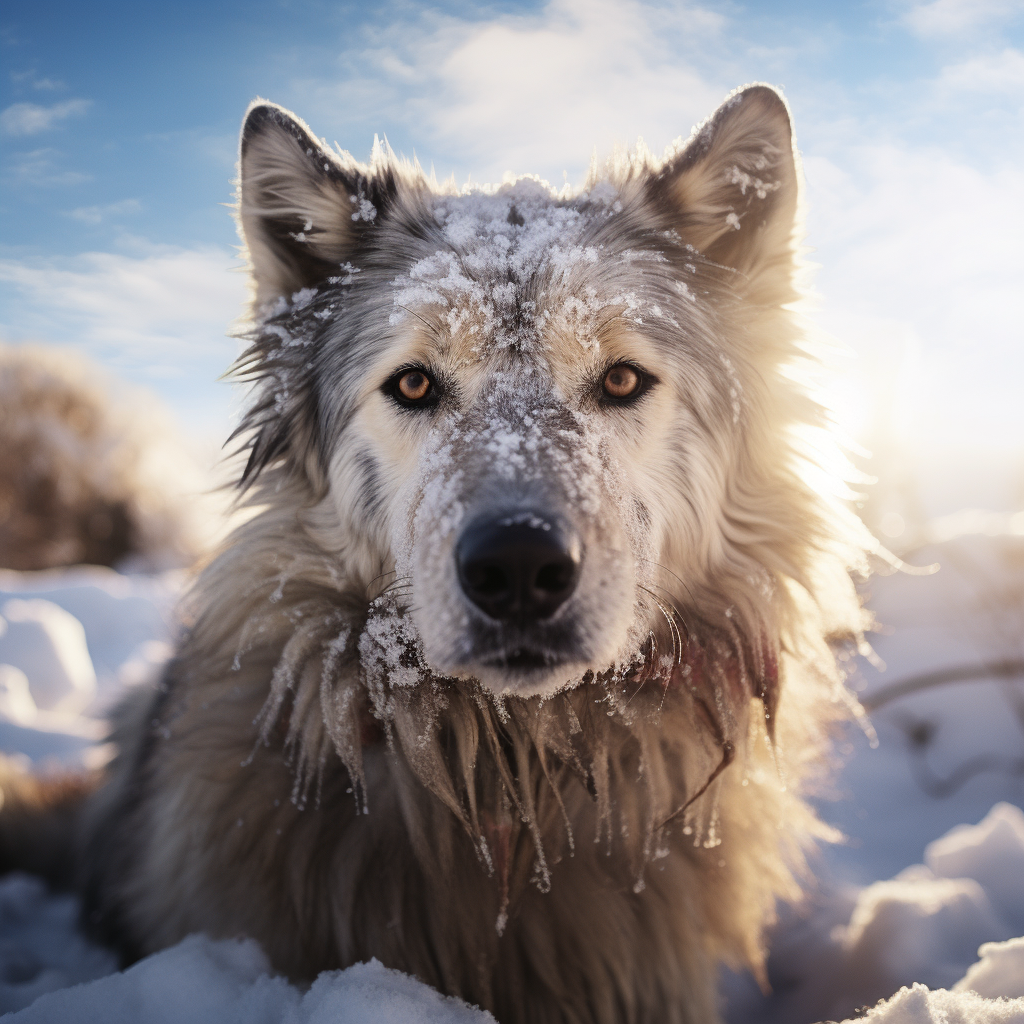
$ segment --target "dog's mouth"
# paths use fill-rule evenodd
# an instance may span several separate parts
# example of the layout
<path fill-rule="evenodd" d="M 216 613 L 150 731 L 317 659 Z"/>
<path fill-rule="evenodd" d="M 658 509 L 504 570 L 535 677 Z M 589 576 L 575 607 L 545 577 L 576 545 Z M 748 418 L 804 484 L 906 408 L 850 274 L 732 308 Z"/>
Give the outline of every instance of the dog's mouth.
<path fill-rule="evenodd" d="M 511 672 L 520 672 L 527 673 L 540 670 L 549 670 L 565 663 L 565 658 L 550 653 L 524 648 L 516 648 L 510 651 L 484 659 L 480 663 L 488 668 L 496 669 Z"/>
<path fill-rule="evenodd" d="M 583 673 L 586 661 L 578 655 L 574 656 L 567 650 L 552 650 L 546 646 L 517 643 L 500 647 L 496 646 L 472 659 L 472 663 L 463 665 L 486 687 L 496 693 L 511 693 L 521 696 L 530 696 L 551 692 Z"/>

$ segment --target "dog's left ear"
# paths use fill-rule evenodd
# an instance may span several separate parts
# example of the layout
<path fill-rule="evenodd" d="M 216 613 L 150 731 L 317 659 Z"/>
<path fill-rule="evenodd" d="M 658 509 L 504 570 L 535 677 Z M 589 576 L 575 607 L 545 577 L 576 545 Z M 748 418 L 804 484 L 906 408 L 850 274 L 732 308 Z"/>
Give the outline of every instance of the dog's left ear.
<path fill-rule="evenodd" d="M 681 152 L 669 158 L 649 184 L 657 207 L 683 239 L 714 263 L 741 272 L 734 287 L 752 287 L 765 271 L 779 271 L 788 274 L 792 271 L 800 194 L 800 179 L 789 111 L 781 95 L 770 86 L 754 85 L 736 92 L 705 122 Z"/>

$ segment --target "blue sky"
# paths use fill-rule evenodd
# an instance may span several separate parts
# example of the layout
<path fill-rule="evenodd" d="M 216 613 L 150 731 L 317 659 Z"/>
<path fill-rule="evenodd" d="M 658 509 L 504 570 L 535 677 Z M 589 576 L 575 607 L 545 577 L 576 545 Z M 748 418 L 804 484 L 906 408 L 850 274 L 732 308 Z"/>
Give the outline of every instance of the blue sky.
<path fill-rule="evenodd" d="M 223 332 L 243 301 L 229 203 L 239 122 L 248 100 L 260 94 L 296 110 L 318 133 L 365 158 L 378 132 L 395 148 L 460 181 L 498 180 L 505 171 L 536 172 L 556 183 L 581 180 L 592 152 L 642 136 L 655 152 L 684 134 L 738 84 L 761 79 L 783 86 L 793 108 L 808 180 L 808 239 L 820 264 L 818 321 L 857 355 L 848 364 L 845 415 L 853 433 L 871 435 L 871 410 L 884 413 L 888 431 L 912 441 L 1018 446 L 1024 436 L 1024 246 L 1024 0 L 877 0 L 861 3 L 652 3 L 599 0 L 429 5 L 412 0 L 374 5 L 305 0 L 156 4 L 10 0 L 0 28 L 0 214 L 0 338 L 73 344 L 166 398 L 195 433 L 225 429 L 233 399 L 217 378 L 237 349 Z"/>

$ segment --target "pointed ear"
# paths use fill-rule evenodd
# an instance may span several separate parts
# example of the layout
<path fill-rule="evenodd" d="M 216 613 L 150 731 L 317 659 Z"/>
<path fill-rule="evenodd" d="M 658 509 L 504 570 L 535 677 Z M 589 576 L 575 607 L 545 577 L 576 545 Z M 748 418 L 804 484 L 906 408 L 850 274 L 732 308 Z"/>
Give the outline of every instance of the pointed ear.
<path fill-rule="evenodd" d="M 749 286 L 767 270 L 793 272 L 801 181 L 788 107 L 779 93 L 769 86 L 755 85 L 736 92 L 706 121 L 681 151 L 668 159 L 652 182 L 655 200 L 684 240 L 714 263 L 742 272 Z"/>
<path fill-rule="evenodd" d="M 366 199 L 366 177 L 358 166 L 325 148 L 301 120 L 275 104 L 257 100 L 250 106 L 243 125 L 240 144 L 239 220 L 255 283 L 257 308 L 280 295 L 288 296 L 305 287 L 313 287 L 339 271 L 366 220 L 372 221 L 377 211 Z"/>

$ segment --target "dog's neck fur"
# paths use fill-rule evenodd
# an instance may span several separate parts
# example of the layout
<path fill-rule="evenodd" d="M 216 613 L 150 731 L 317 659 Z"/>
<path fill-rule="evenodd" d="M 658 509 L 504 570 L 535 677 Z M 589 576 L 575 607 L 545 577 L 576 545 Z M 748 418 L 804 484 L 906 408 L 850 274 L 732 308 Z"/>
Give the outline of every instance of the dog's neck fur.
<path fill-rule="evenodd" d="M 745 843 L 774 848 L 780 839 L 774 822 L 800 817 L 810 833 L 820 832 L 792 789 L 803 768 L 787 757 L 791 744 L 805 759 L 815 736 L 797 735 L 809 720 L 822 721 L 820 680 L 830 674 L 828 649 L 805 647 L 801 660 L 781 655 L 788 697 L 799 702 L 777 740 L 774 736 L 778 665 L 756 645 L 691 622 L 674 643 L 668 626 L 645 660 L 624 672 L 609 672 L 546 699 L 496 698 L 471 680 L 437 678 L 418 664 L 412 648 L 406 665 L 417 674 L 415 687 L 377 675 L 368 685 L 367 661 L 375 642 L 366 622 L 388 599 L 370 602 L 363 581 L 346 580 L 334 557 L 315 546 L 297 520 L 269 509 L 252 519 L 203 575 L 187 650 L 190 660 L 223 665 L 224 685 L 271 668 L 252 735 L 253 747 L 285 751 L 294 773 L 291 800 L 315 814 L 320 795 L 342 771 L 354 813 L 372 816 L 387 812 L 374 802 L 382 763 L 401 787 L 427 788 L 438 810 L 414 813 L 415 797 L 401 803 L 408 842 L 432 872 L 450 873 L 439 852 L 467 840 L 495 895 L 493 924 L 499 936 L 531 884 L 546 892 L 556 866 L 598 843 L 618 883 L 638 893 L 664 868 L 663 859 L 722 860 L 723 900 L 728 887 L 729 850 L 717 848 L 738 827 Z M 756 913 L 765 915 L 777 895 L 795 893 L 792 871 L 802 871 L 799 843 L 790 843 L 788 866 L 774 865 L 753 888 Z M 738 928 L 716 953 L 759 966 L 759 929 Z M 243 573 L 248 582 L 244 604 L 227 600 Z"/>

